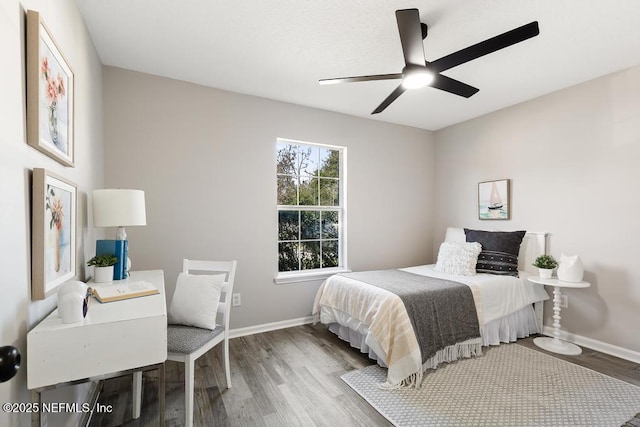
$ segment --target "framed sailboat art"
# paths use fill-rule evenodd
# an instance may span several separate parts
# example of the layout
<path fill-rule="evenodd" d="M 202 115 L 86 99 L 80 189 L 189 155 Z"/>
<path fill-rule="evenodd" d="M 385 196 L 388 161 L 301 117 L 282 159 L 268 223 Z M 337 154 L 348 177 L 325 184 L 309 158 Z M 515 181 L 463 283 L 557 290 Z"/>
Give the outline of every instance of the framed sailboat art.
<path fill-rule="evenodd" d="M 499 180 L 482 182 L 478 183 L 478 209 L 479 219 L 484 220 L 509 220 L 511 211 L 510 190 L 510 179 Z"/>

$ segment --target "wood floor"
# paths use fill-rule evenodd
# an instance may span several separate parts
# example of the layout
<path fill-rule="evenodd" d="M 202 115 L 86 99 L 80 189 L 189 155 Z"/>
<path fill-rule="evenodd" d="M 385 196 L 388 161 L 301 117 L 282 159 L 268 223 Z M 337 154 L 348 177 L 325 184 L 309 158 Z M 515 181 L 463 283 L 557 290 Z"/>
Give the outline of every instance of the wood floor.
<path fill-rule="evenodd" d="M 369 359 L 329 332 L 324 325 L 304 325 L 230 340 L 232 388 L 226 389 L 225 376 L 221 366 L 221 345 L 197 360 L 194 422 L 196 426 L 388 426 L 392 425 L 340 379 L 341 374 L 373 363 Z M 112 405 L 113 412 L 93 415 L 90 426 L 154 426 L 158 425 L 157 379 L 152 371 L 145 375 L 142 415 L 136 420 L 131 419 L 131 378 L 108 380 L 105 384 L 99 400 L 100 405 Z M 640 386 L 640 365 L 616 358 L 585 348 L 581 356 L 561 356 L 541 350 L 534 346 L 531 337 L 517 342 L 522 345 L 592 369 L 633 384 Z M 167 361 L 166 366 L 166 426 L 184 426 L 183 364 Z"/>

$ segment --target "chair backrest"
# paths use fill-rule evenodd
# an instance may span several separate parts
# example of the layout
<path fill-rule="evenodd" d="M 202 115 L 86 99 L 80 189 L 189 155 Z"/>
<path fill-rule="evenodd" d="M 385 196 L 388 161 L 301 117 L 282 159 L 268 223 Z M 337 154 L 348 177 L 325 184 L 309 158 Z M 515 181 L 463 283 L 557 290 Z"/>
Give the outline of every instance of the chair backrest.
<path fill-rule="evenodd" d="M 227 275 L 222 286 L 221 298 L 218 307 L 218 313 L 222 319 L 221 323 L 225 330 L 225 334 L 228 334 L 229 326 L 229 320 L 231 308 L 232 295 L 236 269 L 237 264 L 237 260 L 229 261 L 217 261 L 197 260 L 183 259 L 183 273 L 199 274 L 223 273 Z"/>

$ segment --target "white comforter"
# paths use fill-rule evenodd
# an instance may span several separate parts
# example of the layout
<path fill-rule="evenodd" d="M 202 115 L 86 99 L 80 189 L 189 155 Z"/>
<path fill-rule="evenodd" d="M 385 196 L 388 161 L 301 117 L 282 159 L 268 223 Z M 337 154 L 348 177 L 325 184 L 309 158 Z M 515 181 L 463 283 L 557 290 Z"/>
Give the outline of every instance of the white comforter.
<path fill-rule="evenodd" d="M 326 280 L 319 289 L 314 303 L 313 314 L 319 313 L 321 323 L 339 323 L 366 336 L 366 342 L 388 367 L 387 386 L 395 386 L 411 378 L 421 377 L 423 368 L 422 359 L 416 337 L 401 299 L 389 291 L 338 275 L 335 275 Z M 433 264 L 402 269 L 407 272 L 450 280 L 468 285 L 472 291 L 480 325 L 485 325 L 494 320 L 511 314 L 535 302 L 545 300 L 549 298 L 543 287 L 526 280 L 528 273 L 520 271 L 520 277 L 479 274 L 472 276 L 459 276 L 436 272 Z"/>

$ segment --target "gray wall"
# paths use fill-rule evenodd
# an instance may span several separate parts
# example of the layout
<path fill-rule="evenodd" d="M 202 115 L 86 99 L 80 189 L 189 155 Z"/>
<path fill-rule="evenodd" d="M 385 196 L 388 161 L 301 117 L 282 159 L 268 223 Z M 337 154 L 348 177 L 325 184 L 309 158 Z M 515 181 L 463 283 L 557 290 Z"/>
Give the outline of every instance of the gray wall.
<path fill-rule="evenodd" d="M 55 296 L 39 302 L 30 301 L 30 255 L 31 169 L 42 166 L 79 184 L 78 260 L 80 279 L 88 277 L 84 262 L 94 253 L 93 241 L 104 233 L 91 227 L 90 191 L 103 186 L 141 188 L 147 193 L 148 227 L 129 228 L 134 269 L 164 268 L 169 296 L 183 257 L 238 258 L 237 291 L 243 294 L 243 305 L 232 312 L 232 327 L 237 328 L 307 316 L 319 282 L 273 285 L 276 266 L 276 228 L 274 158 L 275 137 L 281 137 L 348 146 L 349 234 L 349 265 L 352 269 L 383 268 L 431 262 L 447 225 L 550 231 L 550 253 L 579 253 L 585 263 L 586 279 L 594 283 L 591 289 L 569 291 L 569 309 L 563 312 L 563 325 L 573 333 L 640 352 L 639 336 L 632 332 L 640 317 L 640 270 L 633 241 L 639 233 L 640 194 L 635 187 L 640 177 L 640 67 L 564 90 L 436 133 L 381 123 L 202 87 L 101 66 L 74 1 L 0 0 L 0 49 L 4 57 L 0 73 L 0 146 L 0 180 L 3 192 L 0 213 L 0 232 L 7 243 L 0 248 L 3 270 L 0 305 L 0 344 L 20 347 L 26 367 L 26 333 L 55 307 Z M 26 8 L 39 10 L 76 75 L 76 168 L 66 168 L 26 145 L 24 15 Z M 480 222 L 476 215 L 477 181 L 511 177 L 513 186 L 513 220 L 506 222 Z M 29 402 L 24 367 L 15 379 L 0 386 L 1 402 Z M 44 398 L 54 401 L 83 399 L 86 388 L 70 388 L 57 395 L 48 393 Z M 0 412 L 0 426 L 27 425 L 30 417 Z M 53 424 L 74 425 L 73 417 L 53 417 Z"/>
<path fill-rule="evenodd" d="M 638 352 L 640 348 L 640 334 L 636 331 L 640 317 L 640 253 L 635 242 L 640 234 L 640 192 L 638 186 L 640 174 L 640 67 L 610 75 L 436 132 L 436 202 L 434 234 L 436 245 L 442 239 L 447 225 L 511 230 L 522 229 L 550 232 L 550 253 L 558 258 L 562 254 L 579 254 L 585 266 L 585 279 L 593 284 L 589 289 L 567 290 L 570 308 L 562 311 L 562 328 L 584 337 Z M 511 221 L 481 221 L 477 219 L 477 182 L 502 178 L 512 179 L 513 213 Z M 545 324 L 551 325 L 551 306 L 547 303 Z"/>
<path fill-rule="evenodd" d="M 26 333 L 57 306 L 55 295 L 43 301 L 32 302 L 30 293 L 31 189 L 31 170 L 36 167 L 45 168 L 78 184 L 78 214 L 77 265 L 80 279 L 86 278 L 84 263 L 93 250 L 94 231 L 90 224 L 87 206 L 88 195 L 92 189 L 101 187 L 103 182 L 102 141 L 102 67 L 81 18 L 74 0 L 55 1 L 34 1 L 0 0 L 0 51 L 3 55 L 0 71 L 0 144 L 2 151 L 0 158 L 0 231 L 4 244 L 0 246 L 0 258 L 2 262 L 2 279 L 0 283 L 0 345 L 13 345 L 19 348 L 23 356 L 22 367 L 17 376 L 9 382 L 0 385 L 0 402 L 29 402 L 31 397 L 26 387 L 26 368 L 27 360 Z M 75 168 L 65 167 L 26 144 L 25 90 L 25 9 L 38 10 L 75 74 Z M 52 401 L 73 401 L 84 397 L 86 387 L 65 388 L 59 393 L 46 393 L 44 399 Z M 29 414 L 10 414 L 0 411 L 0 426 L 29 425 Z M 51 425 L 75 425 L 74 417 L 49 416 Z"/>
<path fill-rule="evenodd" d="M 260 98 L 236 94 L 168 79 L 110 67 L 104 67 L 105 121 L 105 181 L 107 186 L 142 189 L 146 192 L 147 226 L 127 228 L 133 269 L 164 269 L 169 299 L 184 258 L 217 259 L 238 259 L 238 269 L 234 292 L 242 293 L 242 306 L 234 308 L 231 315 L 231 328 L 240 328 L 310 316 L 314 296 L 320 281 L 275 286 L 273 280 L 277 271 L 277 233 L 275 147 L 277 137 L 344 146 L 348 148 L 348 262 L 351 269 L 381 268 L 426 263 L 433 259 L 431 235 L 434 168 L 433 134 L 427 131 L 383 123 Z"/>

